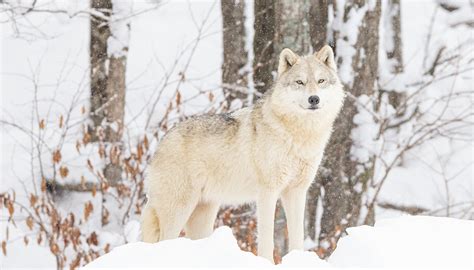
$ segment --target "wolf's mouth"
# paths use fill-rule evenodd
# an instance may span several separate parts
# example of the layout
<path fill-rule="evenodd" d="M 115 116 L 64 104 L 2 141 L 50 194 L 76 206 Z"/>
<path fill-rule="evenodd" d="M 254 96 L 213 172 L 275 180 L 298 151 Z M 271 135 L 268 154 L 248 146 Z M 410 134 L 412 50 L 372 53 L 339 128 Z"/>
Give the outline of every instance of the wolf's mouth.
<path fill-rule="evenodd" d="M 321 108 L 322 107 L 315 105 L 317 106 L 304 107 L 300 105 L 301 108 L 305 110 L 308 110 L 315 111 Z"/>

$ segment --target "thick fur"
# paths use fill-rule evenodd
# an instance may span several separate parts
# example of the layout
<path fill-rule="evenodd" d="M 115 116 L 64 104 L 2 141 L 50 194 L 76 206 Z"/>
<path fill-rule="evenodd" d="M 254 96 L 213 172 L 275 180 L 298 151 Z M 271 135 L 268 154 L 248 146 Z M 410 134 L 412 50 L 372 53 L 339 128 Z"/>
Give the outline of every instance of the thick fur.
<path fill-rule="evenodd" d="M 227 114 L 199 116 L 180 123 L 165 135 L 149 167 L 147 177 L 148 201 L 142 217 L 142 239 L 147 242 L 177 238 L 184 227 L 187 237 L 194 239 L 206 237 L 212 233 L 214 221 L 220 205 L 257 201 L 259 255 L 273 260 L 273 249 L 274 213 L 277 200 L 281 197 L 287 218 L 290 249 L 303 249 L 304 225 L 304 212 L 306 192 L 315 176 L 331 133 L 333 123 L 342 106 L 344 97 L 343 88 L 337 76 L 332 49 L 326 46 L 314 55 L 300 57 L 287 48 L 281 52 L 278 70 L 278 77 L 273 87 L 253 106 Z M 308 98 L 316 94 L 320 99 L 317 109 L 311 110 Z"/>

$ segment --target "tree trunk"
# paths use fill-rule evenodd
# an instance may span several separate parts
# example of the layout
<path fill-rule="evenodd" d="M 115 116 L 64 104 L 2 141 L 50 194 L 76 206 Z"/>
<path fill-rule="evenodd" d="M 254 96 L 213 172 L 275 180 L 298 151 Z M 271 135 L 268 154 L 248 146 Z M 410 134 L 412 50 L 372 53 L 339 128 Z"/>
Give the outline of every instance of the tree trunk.
<path fill-rule="evenodd" d="M 276 36 L 275 51 L 277 55 L 285 48 L 289 48 L 298 54 L 303 55 L 307 54 L 311 52 L 311 43 L 309 31 L 308 15 L 308 11 L 310 8 L 310 0 L 299 0 L 295 1 L 289 0 L 276 1 Z"/>
<path fill-rule="evenodd" d="M 276 69 L 275 62 L 279 53 L 275 51 L 274 47 L 275 39 L 275 1 L 271 0 L 255 0 L 254 5 L 254 34 L 253 49 L 254 53 L 253 70 L 253 78 L 256 91 L 258 95 L 262 94 L 273 84 L 273 78 L 272 71 Z"/>
<path fill-rule="evenodd" d="M 401 5 L 400 0 L 388 0 L 386 13 L 388 21 L 385 26 L 389 29 L 385 29 L 386 37 L 385 36 L 386 44 L 385 49 L 387 54 L 387 58 L 393 61 L 392 66 L 392 73 L 401 73 L 403 70 L 402 40 L 401 31 Z"/>
<path fill-rule="evenodd" d="M 313 51 L 317 51 L 325 45 L 327 44 L 328 9 L 329 9 L 330 0 L 311 0 L 310 3 L 309 12 L 306 18 L 309 26 L 310 43 L 312 47 Z M 321 188 L 319 183 L 315 182 L 310 187 L 307 194 L 307 197 L 305 213 L 305 238 L 309 237 L 311 240 L 316 241 L 317 206 Z"/>
<path fill-rule="evenodd" d="M 245 2 L 237 0 L 221 0 L 221 7 L 223 26 L 223 52 L 222 79 L 223 89 L 226 100 L 227 109 L 230 109 L 232 102 L 236 99 L 242 100 L 242 105 L 247 105 L 248 94 L 247 81 L 247 74 L 244 68 L 248 61 L 247 52 L 245 49 L 245 40 L 246 36 L 245 29 L 245 14 Z"/>
<path fill-rule="evenodd" d="M 117 17 L 125 17 L 128 12 L 120 2 L 114 3 L 110 0 L 91 0 L 91 8 L 101 12 L 103 16 L 91 15 L 90 42 L 90 62 L 91 100 L 90 117 L 92 121 L 89 131 L 92 141 L 100 141 L 106 143 L 107 147 L 106 153 L 108 162 L 104 170 L 104 175 L 110 185 L 116 185 L 121 177 L 121 168 L 119 163 L 121 151 L 121 142 L 123 133 L 125 98 L 125 78 L 130 26 L 129 21 L 125 19 L 117 20 Z"/>
<path fill-rule="evenodd" d="M 99 134 L 102 123 L 105 118 L 105 108 L 102 107 L 110 99 L 107 95 L 108 73 L 107 41 L 111 35 L 110 27 L 106 18 L 111 16 L 112 10 L 112 4 L 111 0 L 91 0 L 91 8 L 95 10 L 101 9 L 104 16 L 97 16 L 91 15 L 90 26 L 90 82 L 91 94 L 90 101 L 91 105 L 90 112 L 90 117 L 93 123 L 91 127 L 91 135 L 93 141 L 98 141 L 100 136 Z"/>
<path fill-rule="evenodd" d="M 321 231 L 319 237 L 320 245 L 319 254 L 325 258 L 333 251 L 340 236 L 348 226 L 358 225 L 361 206 L 362 196 L 373 173 L 373 159 L 363 164 L 359 163 L 356 157 L 351 155 L 353 144 L 351 133 L 356 126 L 353 120 L 358 111 L 354 99 L 347 97 L 341 113 L 334 124 L 334 132 L 328 145 L 318 179 L 324 191 L 323 202 L 323 211 L 321 221 Z M 336 7 L 336 12 L 343 12 L 342 29 L 337 29 L 335 35 L 338 48 L 348 50 L 350 45 L 354 51 L 352 58 L 340 53 L 338 57 L 338 63 L 346 69 L 350 70 L 350 77 L 341 77 L 346 88 L 356 98 L 362 95 L 373 96 L 376 91 L 376 82 L 378 73 L 379 27 L 381 8 L 380 0 L 371 5 L 359 0 L 346 3 L 345 7 Z M 354 22 L 348 23 L 349 19 L 356 14 L 363 15 L 361 22 L 354 29 Z M 353 32 L 358 31 L 355 40 L 344 34 Z M 356 75 L 352 79 L 352 74 Z"/>
<path fill-rule="evenodd" d="M 331 1 L 329 0 L 312 0 L 310 4 L 309 12 L 308 16 L 309 32 L 311 40 L 311 45 L 314 51 L 317 51 L 325 45 L 327 44 L 327 35 L 328 13 L 329 5 Z"/>

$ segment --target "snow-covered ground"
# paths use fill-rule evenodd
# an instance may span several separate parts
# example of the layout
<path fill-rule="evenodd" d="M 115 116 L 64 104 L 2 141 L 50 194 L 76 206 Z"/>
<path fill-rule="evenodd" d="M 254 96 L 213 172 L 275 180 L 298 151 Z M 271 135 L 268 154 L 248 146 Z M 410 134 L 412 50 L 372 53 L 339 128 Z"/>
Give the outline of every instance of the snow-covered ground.
<path fill-rule="evenodd" d="M 374 227 L 362 226 L 348 229 L 348 235 L 341 239 L 335 251 L 327 262 L 321 259 L 313 252 L 293 251 L 284 257 L 279 267 L 352 268 L 377 267 L 402 268 L 470 268 L 474 268 L 474 221 L 468 221 L 450 218 L 415 216 L 406 216 L 397 218 L 378 221 Z M 84 268 L 122 268 L 197 267 L 269 267 L 273 265 L 267 260 L 240 250 L 229 227 L 220 227 L 208 238 L 194 241 L 182 238 L 160 242 L 153 244 L 138 242 L 117 247 L 107 254 L 89 264 Z"/>

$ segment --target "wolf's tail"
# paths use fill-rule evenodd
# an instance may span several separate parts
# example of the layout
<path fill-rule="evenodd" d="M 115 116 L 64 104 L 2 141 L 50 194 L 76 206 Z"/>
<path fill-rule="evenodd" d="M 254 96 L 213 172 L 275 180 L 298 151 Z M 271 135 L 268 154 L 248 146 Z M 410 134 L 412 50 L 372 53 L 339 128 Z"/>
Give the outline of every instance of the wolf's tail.
<path fill-rule="evenodd" d="M 142 239 L 144 242 L 153 243 L 158 242 L 160 237 L 160 230 L 159 219 L 154 208 L 148 203 L 147 203 L 141 217 L 141 221 Z"/>

